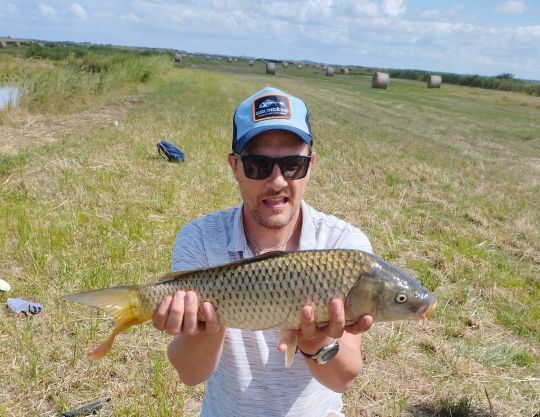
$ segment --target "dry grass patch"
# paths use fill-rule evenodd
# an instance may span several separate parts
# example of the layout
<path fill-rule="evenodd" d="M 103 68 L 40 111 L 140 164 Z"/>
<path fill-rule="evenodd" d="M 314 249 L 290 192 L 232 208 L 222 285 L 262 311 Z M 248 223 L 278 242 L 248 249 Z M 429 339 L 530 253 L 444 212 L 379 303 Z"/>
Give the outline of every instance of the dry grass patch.
<path fill-rule="evenodd" d="M 16 155 L 23 150 L 57 141 L 68 135 L 75 135 L 101 128 L 109 129 L 115 126 L 114 122 L 123 123 L 129 109 L 139 103 L 139 97 L 130 97 L 120 102 L 90 109 L 76 114 L 59 115 L 48 115 L 31 113 L 22 109 L 14 109 L 6 114 L 0 115 L 0 154 L 7 155 Z"/>

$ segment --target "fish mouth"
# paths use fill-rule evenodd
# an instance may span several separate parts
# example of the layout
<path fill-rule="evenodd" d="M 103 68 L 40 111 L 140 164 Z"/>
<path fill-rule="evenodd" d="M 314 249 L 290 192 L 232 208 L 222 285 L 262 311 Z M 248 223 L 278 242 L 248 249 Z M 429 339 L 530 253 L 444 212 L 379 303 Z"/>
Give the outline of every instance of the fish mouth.
<path fill-rule="evenodd" d="M 431 314 L 435 308 L 437 303 L 435 302 L 433 302 L 426 307 L 421 309 L 418 311 L 418 315 L 419 319 L 425 322 Z"/>

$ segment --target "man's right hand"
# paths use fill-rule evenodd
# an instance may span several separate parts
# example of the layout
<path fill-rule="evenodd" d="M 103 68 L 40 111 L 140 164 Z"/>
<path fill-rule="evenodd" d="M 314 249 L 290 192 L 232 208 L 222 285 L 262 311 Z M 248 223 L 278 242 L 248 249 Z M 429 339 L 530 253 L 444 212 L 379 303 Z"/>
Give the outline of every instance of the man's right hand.
<path fill-rule="evenodd" d="M 173 338 L 168 347 L 167 352 L 169 360 L 176 369 L 180 378 L 186 385 L 193 386 L 206 381 L 216 368 L 220 358 L 226 331 L 225 327 L 220 327 L 216 311 L 210 302 L 199 302 L 197 295 L 194 291 L 178 291 L 172 296 L 167 296 L 161 303 L 153 317 L 153 324 L 156 329 L 178 337 Z M 205 322 L 198 320 L 198 314 L 199 308 L 202 313 Z"/>
<path fill-rule="evenodd" d="M 204 322 L 198 321 L 198 317 L 199 303 L 197 295 L 194 291 L 178 291 L 172 296 L 167 296 L 161 303 L 153 317 L 153 325 L 157 330 L 164 331 L 172 335 L 179 335 L 194 336 L 204 332 L 212 334 L 218 332 L 220 328 L 216 311 L 213 305 L 209 302 L 203 302 L 201 308 Z"/>

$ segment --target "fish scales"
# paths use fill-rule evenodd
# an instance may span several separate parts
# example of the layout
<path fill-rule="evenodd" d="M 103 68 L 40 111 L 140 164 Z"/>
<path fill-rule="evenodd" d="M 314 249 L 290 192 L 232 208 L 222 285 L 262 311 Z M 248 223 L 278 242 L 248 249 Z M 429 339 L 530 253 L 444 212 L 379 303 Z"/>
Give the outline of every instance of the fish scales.
<path fill-rule="evenodd" d="M 229 327 L 251 329 L 284 329 L 298 326 L 302 306 L 310 302 L 314 303 L 316 313 L 315 321 L 328 322 L 328 304 L 332 298 L 344 299 L 359 277 L 369 263 L 361 262 L 347 262 L 352 257 L 362 259 L 363 252 L 330 251 L 322 253 L 315 252 L 289 253 L 249 263 L 237 263 L 205 270 L 189 272 L 174 279 L 142 287 L 143 306 L 146 312 L 155 311 L 166 295 L 171 295 L 180 290 L 193 290 L 198 293 L 200 301 L 209 301 L 216 307 L 221 325 Z"/>

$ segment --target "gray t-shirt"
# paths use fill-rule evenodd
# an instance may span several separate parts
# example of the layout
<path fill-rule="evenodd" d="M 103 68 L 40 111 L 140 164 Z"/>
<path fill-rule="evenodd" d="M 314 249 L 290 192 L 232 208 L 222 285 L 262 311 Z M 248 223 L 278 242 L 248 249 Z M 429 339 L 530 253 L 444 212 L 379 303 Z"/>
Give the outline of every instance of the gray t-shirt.
<path fill-rule="evenodd" d="M 319 383 L 311 374 L 302 356 L 298 353 L 290 369 L 285 368 L 283 354 L 277 351 L 279 331 L 250 331 L 235 329 L 227 329 L 222 353 L 218 366 L 207 382 L 202 408 L 202 417 L 277 416 L 300 417 L 307 416 L 314 417 L 341 416 L 342 403 L 341 394 L 333 392 Z M 242 206 L 225 211 L 212 213 L 189 223 L 178 232 L 173 251 L 172 271 L 180 271 L 217 266 L 253 256 L 245 238 L 242 216 Z M 321 213 L 302 202 L 302 226 L 299 245 L 299 250 L 345 248 L 373 252 L 369 240 L 359 229 L 335 217 Z"/>

